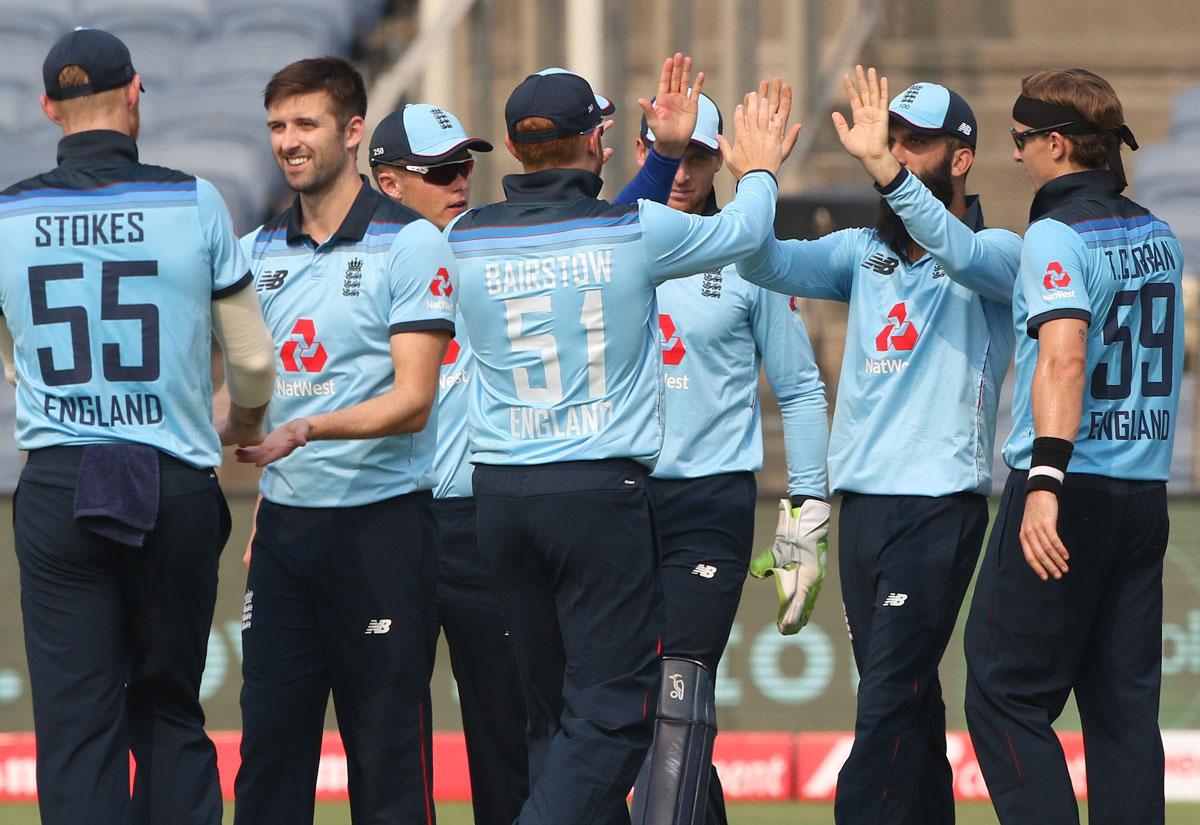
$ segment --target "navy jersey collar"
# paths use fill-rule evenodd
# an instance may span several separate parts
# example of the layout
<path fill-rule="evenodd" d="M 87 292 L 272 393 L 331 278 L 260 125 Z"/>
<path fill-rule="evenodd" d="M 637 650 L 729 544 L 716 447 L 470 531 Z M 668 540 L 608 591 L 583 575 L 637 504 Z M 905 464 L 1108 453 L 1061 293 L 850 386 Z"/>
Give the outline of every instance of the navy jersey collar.
<path fill-rule="evenodd" d="M 361 189 L 347 214 L 338 229 L 327 242 L 337 240 L 360 242 L 364 238 L 376 208 L 382 196 L 373 189 L 365 176 L 360 175 Z M 287 243 L 290 245 L 310 237 L 302 230 L 301 200 L 298 194 L 286 215 Z"/>
<path fill-rule="evenodd" d="M 1044 184 L 1035 194 L 1030 210 L 1030 222 L 1035 221 L 1071 200 L 1082 198 L 1110 200 L 1118 197 L 1123 188 L 1118 177 L 1108 170 L 1096 169 L 1063 175 Z"/>
<path fill-rule="evenodd" d="M 508 203 L 539 203 L 578 200 L 584 198 L 597 198 L 601 190 L 603 183 L 600 177 L 585 170 L 557 168 L 528 174 L 510 175 L 505 176 L 502 181 Z"/>
<path fill-rule="evenodd" d="M 129 136 L 120 132 L 108 130 L 90 130 L 75 133 L 65 136 L 59 141 L 57 151 L 57 161 L 60 166 L 86 166 L 97 165 L 107 161 L 132 164 L 138 162 L 138 152 L 136 142 Z"/>
<path fill-rule="evenodd" d="M 965 224 L 975 232 L 979 232 L 986 228 L 983 214 L 978 195 L 968 195 L 966 198 L 966 210 L 961 220 Z"/>

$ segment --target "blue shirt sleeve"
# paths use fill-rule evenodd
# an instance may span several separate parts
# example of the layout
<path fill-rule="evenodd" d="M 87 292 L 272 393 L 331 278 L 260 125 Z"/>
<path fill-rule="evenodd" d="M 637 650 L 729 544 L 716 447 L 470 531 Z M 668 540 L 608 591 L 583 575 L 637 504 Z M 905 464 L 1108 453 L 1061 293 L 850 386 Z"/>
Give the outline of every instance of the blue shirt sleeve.
<path fill-rule="evenodd" d="M 783 425 L 789 495 L 804 495 L 824 498 L 827 493 L 826 459 L 828 448 L 828 424 L 824 386 L 820 378 L 813 350 L 797 302 L 789 297 L 760 289 L 756 290 L 750 316 L 752 334 L 761 357 L 767 379 L 779 403 Z"/>
<path fill-rule="evenodd" d="M 1027 310 L 1026 322 L 1028 335 L 1035 338 L 1041 323 L 1060 318 L 1075 318 L 1091 323 L 1092 309 L 1085 277 L 1089 255 L 1086 243 L 1075 230 L 1056 220 L 1044 219 L 1031 224 L 1027 231 L 1021 257 L 1019 284 L 1025 299 Z"/>
<path fill-rule="evenodd" d="M 816 240 L 792 240 L 780 241 L 771 236 L 751 255 L 739 262 L 738 269 L 743 278 L 766 289 L 790 295 L 850 302 L 855 260 L 853 254 L 862 229 L 847 229 L 832 233 Z"/>
<path fill-rule="evenodd" d="M 634 178 L 618 194 L 613 203 L 624 204 L 634 203 L 641 198 L 665 204 L 669 199 L 673 181 L 681 162 L 682 158 L 668 158 L 659 154 L 652 146 L 645 161 Z"/>
<path fill-rule="evenodd" d="M 753 172 L 744 176 L 739 184 L 735 198 L 716 215 L 704 216 L 686 214 L 657 203 L 643 199 L 638 201 L 646 265 L 656 286 L 671 278 L 689 276 L 698 272 L 722 267 L 743 258 L 759 246 L 772 231 L 778 192 L 775 177 L 766 172 Z"/>
<path fill-rule="evenodd" d="M 212 298 L 216 300 L 234 293 L 251 284 L 249 267 L 238 238 L 234 232 L 230 215 L 225 203 L 214 186 L 205 179 L 196 178 L 197 196 L 200 222 L 209 253 L 212 276 Z"/>
<path fill-rule="evenodd" d="M 1022 243 L 1020 237 L 1008 230 L 990 228 L 976 233 L 946 208 L 915 175 L 902 168 L 897 180 L 880 190 L 891 207 L 904 223 L 913 240 L 927 251 L 944 269 L 948 277 L 975 292 L 1005 305 L 1011 305 L 1013 289 L 1020 260 Z"/>
<path fill-rule="evenodd" d="M 458 269 L 449 245 L 436 227 L 426 219 L 413 221 L 397 234 L 393 243 L 389 268 L 391 287 L 391 305 L 389 311 L 389 330 L 391 334 L 419 331 L 442 330 L 453 333 L 455 309 L 457 298 Z"/>

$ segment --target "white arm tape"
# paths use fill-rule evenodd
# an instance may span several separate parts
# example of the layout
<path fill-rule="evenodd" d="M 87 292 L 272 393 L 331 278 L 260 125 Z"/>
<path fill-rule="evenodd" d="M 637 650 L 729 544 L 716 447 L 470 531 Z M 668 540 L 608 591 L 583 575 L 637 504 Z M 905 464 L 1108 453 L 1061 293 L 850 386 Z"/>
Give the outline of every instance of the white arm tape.
<path fill-rule="evenodd" d="M 4 375 L 9 384 L 16 387 L 15 357 L 14 344 L 11 332 L 4 317 L 0 315 L 0 359 L 3 363 Z"/>
<path fill-rule="evenodd" d="M 211 302 L 213 334 L 224 354 L 226 376 L 231 402 L 239 407 L 252 409 L 267 405 L 273 393 L 275 376 L 275 357 L 273 341 L 263 319 L 260 303 L 254 288 L 243 288 L 232 294 Z"/>

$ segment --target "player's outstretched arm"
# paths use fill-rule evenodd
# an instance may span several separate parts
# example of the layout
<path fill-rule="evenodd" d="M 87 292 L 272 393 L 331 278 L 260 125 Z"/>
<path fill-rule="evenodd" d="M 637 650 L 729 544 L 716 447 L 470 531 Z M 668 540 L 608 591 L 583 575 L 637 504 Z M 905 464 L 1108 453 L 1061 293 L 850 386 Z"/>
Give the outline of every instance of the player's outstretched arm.
<path fill-rule="evenodd" d="M 261 467 L 285 457 L 312 440 L 336 440 L 377 438 L 422 430 L 428 421 L 437 393 L 439 369 L 452 335 L 450 331 L 430 330 L 395 333 L 391 337 L 391 352 L 395 375 L 394 385 L 387 393 L 343 409 L 286 422 L 266 436 L 260 445 L 237 450 L 237 460 Z"/>

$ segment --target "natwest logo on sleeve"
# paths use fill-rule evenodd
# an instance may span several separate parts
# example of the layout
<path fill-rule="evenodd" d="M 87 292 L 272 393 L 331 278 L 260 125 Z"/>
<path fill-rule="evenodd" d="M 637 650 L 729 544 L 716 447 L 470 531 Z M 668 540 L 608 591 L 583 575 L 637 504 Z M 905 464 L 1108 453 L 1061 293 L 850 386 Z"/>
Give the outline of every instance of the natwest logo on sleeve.
<path fill-rule="evenodd" d="M 919 334 L 914 324 L 907 319 L 907 311 L 905 302 L 900 302 L 893 306 L 887 317 L 888 323 L 876 337 L 876 349 L 881 352 L 893 349 L 900 351 L 911 351 L 919 339 Z"/>
<path fill-rule="evenodd" d="M 437 271 L 429 287 L 431 294 L 437 297 L 450 297 L 453 293 L 453 287 L 448 270 L 444 267 L 440 267 Z"/>
<path fill-rule="evenodd" d="M 664 365 L 676 366 L 680 364 L 686 353 L 686 349 L 682 340 L 677 334 L 675 325 L 670 315 L 660 313 L 659 317 L 660 335 L 660 342 L 662 350 L 662 354 Z"/>
<path fill-rule="evenodd" d="M 1071 281 L 1071 276 L 1065 271 L 1060 262 L 1053 261 L 1048 264 L 1043 280 L 1044 289 L 1049 290 L 1057 288 L 1063 288 L 1069 285 Z"/>
<path fill-rule="evenodd" d="M 289 339 L 281 348 L 280 355 L 284 370 L 288 372 L 300 372 L 317 373 L 322 370 L 328 359 L 326 351 L 321 343 L 317 341 L 314 322 L 310 319 L 301 319 L 297 321 L 290 334 Z"/>

